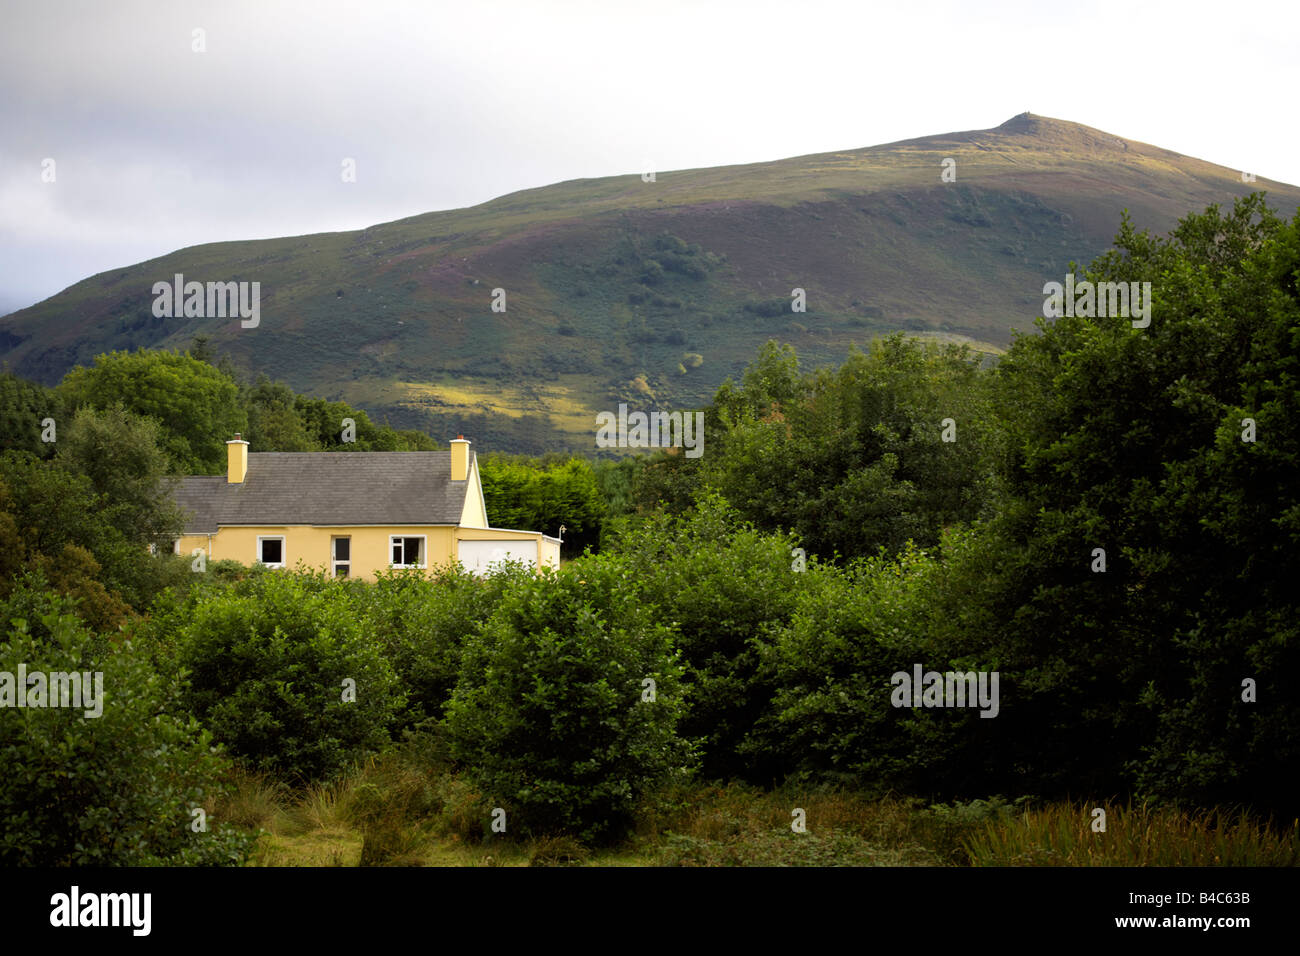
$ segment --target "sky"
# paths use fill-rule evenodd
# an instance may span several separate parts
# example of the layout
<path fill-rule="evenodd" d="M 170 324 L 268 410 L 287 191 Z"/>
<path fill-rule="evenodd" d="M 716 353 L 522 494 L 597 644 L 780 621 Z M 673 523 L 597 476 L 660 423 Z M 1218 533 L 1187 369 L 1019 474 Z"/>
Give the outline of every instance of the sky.
<path fill-rule="evenodd" d="M 757 162 L 997 125 L 1024 111 L 1072 121 L 1272 179 L 1300 185 L 1300 130 L 1295 122 L 1300 56 L 1300 5 L 1291 0 L 1233 4 L 1201 2 L 1074 3 L 835 0 L 543 0 L 463 2 L 208 0 L 3 0 L 0 17 L 0 314 L 35 303 L 86 277 L 199 243 L 349 230 L 431 211 L 473 205 L 510 192 L 570 179 Z M 353 160 L 354 181 L 345 181 L 344 161 Z"/>

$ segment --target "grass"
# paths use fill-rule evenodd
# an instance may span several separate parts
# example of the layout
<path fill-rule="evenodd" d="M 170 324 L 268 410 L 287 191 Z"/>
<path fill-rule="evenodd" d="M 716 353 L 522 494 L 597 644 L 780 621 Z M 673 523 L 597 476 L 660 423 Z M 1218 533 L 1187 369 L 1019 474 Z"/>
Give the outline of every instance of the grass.
<path fill-rule="evenodd" d="M 1300 866 L 1300 826 L 1295 822 L 1283 829 L 1261 825 L 1243 813 L 1220 811 L 1190 811 L 1146 805 L 1105 806 L 1106 831 L 1093 832 L 1093 807 L 1059 803 L 1036 809 L 1028 809 L 1012 820 L 982 827 L 966 844 L 974 866 Z"/>
<path fill-rule="evenodd" d="M 232 794 L 216 805 L 217 817 L 262 831 L 251 866 L 1250 866 L 1300 865 L 1300 825 L 1270 826 L 1239 812 L 1182 810 L 1145 804 L 1106 807 L 1106 831 L 1092 831 L 1093 807 L 1063 801 L 1036 805 L 1027 797 L 1011 803 L 999 797 L 954 804 L 930 804 L 912 797 L 872 797 L 848 791 L 787 786 L 767 792 L 739 784 L 686 786 L 643 800 L 634 831 L 617 847 L 591 848 L 566 835 L 524 839 L 490 832 L 488 806 L 468 782 L 409 752 L 379 756 L 337 782 L 294 792 L 262 775 L 238 774 Z"/>

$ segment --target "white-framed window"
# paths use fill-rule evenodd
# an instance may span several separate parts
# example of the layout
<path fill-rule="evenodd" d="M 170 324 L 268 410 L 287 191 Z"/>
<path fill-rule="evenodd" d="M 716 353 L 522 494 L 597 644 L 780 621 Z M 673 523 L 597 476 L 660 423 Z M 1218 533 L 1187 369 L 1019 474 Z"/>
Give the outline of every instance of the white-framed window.
<path fill-rule="evenodd" d="M 425 568 L 427 559 L 426 542 L 426 536 L 420 535 L 398 536 L 390 536 L 390 546 L 391 568 Z"/>
<path fill-rule="evenodd" d="M 285 568 L 285 540 L 284 536 L 257 536 L 257 561 L 269 567 L 276 568 Z"/>
<path fill-rule="evenodd" d="M 336 536 L 331 539 L 331 567 L 333 575 L 337 577 L 350 577 L 350 536 Z"/>

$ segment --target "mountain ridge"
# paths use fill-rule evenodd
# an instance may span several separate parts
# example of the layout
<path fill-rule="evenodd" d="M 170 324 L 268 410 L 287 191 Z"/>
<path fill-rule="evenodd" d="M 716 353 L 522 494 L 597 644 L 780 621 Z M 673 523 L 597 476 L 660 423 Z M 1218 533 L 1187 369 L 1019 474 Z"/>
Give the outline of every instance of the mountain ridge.
<path fill-rule="evenodd" d="M 246 369 L 286 381 L 297 390 L 356 404 L 400 427 L 479 434 L 497 451 L 592 450 L 594 413 L 625 401 L 679 408 L 706 400 L 724 377 L 738 373 L 768 337 L 790 342 L 812 362 L 838 361 L 853 346 L 894 330 L 975 343 L 991 352 L 1007 344 L 1013 328 L 1028 330 L 1042 307 L 1041 284 L 1108 249 L 1126 207 L 1138 227 L 1162 233 L 1188 213 L 1265 188 L 1279 213 L 1290 217 L 1300 205 L 1300 188 L 1263 179 L 1243 184 L 1241 172 L 1063 120 L 1023 112 L 994 128 L 933 135 L 873 146 L 729 166 L 580 179 L 520 190 L 462 209 L 426 212 L 357 230 L 198 245 L 89 277 L 44 301 L 0 319 L 0 358 L 15 372 L 48 384 L 108 348 L 185 347 L 199 334 Z M 179 273 L 199 281 L 261 281 L 260 327 L 242 330 L 237 319 L 153 317 L 151 284 Z M 808 312 L 790 312 L 793 289 L 805 289 Z M 492 312 L 493 289 L 505 289 L 506 312 Z M 952 160 L 955 181 L 943 182 L 944 160 Z"/>

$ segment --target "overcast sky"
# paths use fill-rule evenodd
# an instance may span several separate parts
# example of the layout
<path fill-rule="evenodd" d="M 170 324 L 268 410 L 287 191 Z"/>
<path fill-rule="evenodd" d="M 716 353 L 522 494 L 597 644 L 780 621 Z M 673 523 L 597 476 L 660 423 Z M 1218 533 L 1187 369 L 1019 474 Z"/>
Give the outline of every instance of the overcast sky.
<path fill-rule="evenodd" d="M 1300 183 L 1296 114 L 1300 5 L 1293 0 L 1233 4 L 1200 2 L 1043 3 L 827 0 L 768 3 L 761 0 L 487 0 L 483 2 L 108 0 L 5 0 L 0 20 L 0 314 L 38 301 L 89 275 L 199 243 L 353 229 L 418 213 L 475 204 L 512 191 L 568 179 L 761 161 L 994 125 L 1024 111 L 1066 119 L 1285 182 Z M 341 181 L 345 157 L 356 160 L 356 182 Z M 54 182 L 41 181 L 46 159 L 54 159 Z M 198 28 L 206 51 L 193 51 Z"/>

